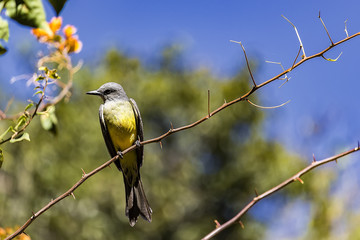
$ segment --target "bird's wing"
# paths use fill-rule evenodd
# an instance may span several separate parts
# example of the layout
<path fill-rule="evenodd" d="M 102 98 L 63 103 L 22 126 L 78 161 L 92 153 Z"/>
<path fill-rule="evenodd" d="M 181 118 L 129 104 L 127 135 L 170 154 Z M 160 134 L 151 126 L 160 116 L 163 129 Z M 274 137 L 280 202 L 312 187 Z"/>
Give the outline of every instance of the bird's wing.
<path fill-rule="evenodd" d="M 113 157 L 117 155 L 117 151 L 115 149 L 110 136 L 104 119 L 103 112 L 103 104 L 101 104 L 99 110 L 99 118 L 102 132 L 108 151 L 112 158 Z M 121 168 L 119 160 L 116 160 L 115 163 L 118 169 L 121 171 Z"/>
<path fill-rule="evenodd" d="M 144 140 L 143 128 L 143 124 L 139 109 L 134 99 L 130 98 L 130 102 L 133 108 L 135 115 L 136 124 L 137 130 L 137 140 L 142 141 Z M 143 154 L 144 148 L 145 147 L 141 146 L 140 147 L 136 149 L 137 156 L 137 160 L 138 166 L 139 168 L 142 164 L 143 160 Z"/>

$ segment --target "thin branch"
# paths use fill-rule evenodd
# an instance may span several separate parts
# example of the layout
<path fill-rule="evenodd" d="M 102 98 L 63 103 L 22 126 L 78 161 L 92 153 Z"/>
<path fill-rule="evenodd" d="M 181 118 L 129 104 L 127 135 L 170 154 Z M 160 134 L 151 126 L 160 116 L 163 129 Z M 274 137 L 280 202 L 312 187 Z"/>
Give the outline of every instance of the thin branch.
<path fill-rule="evenodd" d="M 291 79 L 291 77 L 288 77 L 286 73 L 284 76 L 284 78 L 279 78 L 279 80 L 285 80 L 279 87 L 279 88 L 281 87 Z M 276 64 L 280 65 L 283 71 L 285 71 L 285 69 L 281 63 L 281 62 L 265 61 L 265 62 L 269 63 Z"/>
<path fill-rule="evenodd" d="M 345 25 L 345 29 L 344 30 L 346 34 L 347 37 L 349 37 L 349 35 L 347 29 L 347 21 L 349 20 L 345 20 L 344 25 Z"/>
<path fill-rule="evenodd" d="M 330 39 L 332 45 L 334 45 L 334 44 L 328 31 L 325 25 L 325 24 L 322 19 L 320 15 L 320 10 L 319 13 L 318 17 L 320 20 L 327 34 L 329 39 Z"/>
<path fill-rule="evenodd" d="M 278 79 L 295 68 L 307 61 L 314 58 L 319 57 L 331 49 L 336 46 L 360 35 L 360 32 L 359 32 L 352 35 L 337 42 L 320 52 L 308 57 L 306 57 L 301 60 L 292 67 L 282 72 L 270 79 L 254 87 L 248 92 L 244 94 L 244 95 L 229 102 L 225 102 L 219 107 L 211 112 L 211 116 L 216 114 L 228 107 L 238 102 L 243 101 L 251 95 L 260 88 Z M 82 178 L 66 192 L 58 197 L 54 200 L 50 202 L 26 221 L 24 224 L 11 235 L 4 240 L 8 240 L 12 239 L 25 231 L 25 230 L 36 218 L 49 209 L 57 203 L 68 196 L 73 192 L 90 177 L 103 169 L 109 165 L 119 157 L 115 155 L 115 157 L 109 160 L 86 175 L 85 171 Z M 158 137 L 147 140 L 139 143 L 140 145 L 151 144 L 149 143 L 159 142 L 161 148 L 162 147 L 161 140 L 177 132 L 192 128 L 209 119 L 207 114 L 206 116 L 192 123 L 178 128 L 174 128 L 170 129 L 165 133 Z M 126 149 L 121 153 L 124 155 L 138 147 L 135 144 L 130 147 Z M 252 203 L 253 206 L 256 203 Z"/>
<path fill-rule="evenodd" d="M 208 90 L 208 118 L 212 117 L 211 116 L 210 105 L 210 90 Z"/>
<path fill-rule="evenodd" d="M 292 69 L 293 69 L 296 62 L 301 51 L 302 47 L 303 46 L 300 46 L 297 54 L 295 59 L 294 60 L 292 67 Z"/>
<path fill-rule="evenodd" d="M 236 42 L 238 41 L 229 40 L 232 42 L 240 44 L 244 53 L 244 54 L 246 61 L 247 67 L 251 77 L 253 84 L 256 89 L 257 85 L 255 82 L 250 66 L 247 56 L 245 49 L 241 42 Z"/>
<path fill-rule="evenodd" d="M 302 58 L 306 58 L 306 56 L 303 44 L 302 43 L 300 36 L 296 27 L 292 22 L 283 15 L 281 15 L 284 19 L 288 21 L 294 28 L 300 44 L 301 49 L 302 47 L 303 54 Z"/>
<path fill-rule="evenodd" d="M 243 215 L 258 202 L 263 199 L 278 191 L 293 182 L 298 181 L 303 184 L 304 184 L 300 177 L 305 174 L 309 172 L 313 169 L 318 167 L 322 165 L 336 160 L 350 154 L 360 150 L 359 146 L 355 148 L 322 160 L 318 161 L 312 161 L 312 163 L 291 177 L 274 187 L 260 195 L 255 197 L 252 201 L 247 204 L 237 215 L 223 224 L 217 225 L 215 229 L 203 238 L 203 240 L 207 240 L 212 238 L 219 233 L 230 226 L 238 222 Z"/>

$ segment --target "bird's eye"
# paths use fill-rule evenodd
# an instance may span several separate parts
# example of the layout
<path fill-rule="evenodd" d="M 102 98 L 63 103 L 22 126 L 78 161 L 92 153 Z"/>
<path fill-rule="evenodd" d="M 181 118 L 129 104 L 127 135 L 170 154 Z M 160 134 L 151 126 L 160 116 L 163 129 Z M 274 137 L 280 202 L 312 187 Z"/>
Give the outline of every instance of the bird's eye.
<path fill-rule="evenodd" d="M 111 93 L 112 91 L 109 89 L 108 89 L 104 91 L 104 95 L 107 95 Z"/>

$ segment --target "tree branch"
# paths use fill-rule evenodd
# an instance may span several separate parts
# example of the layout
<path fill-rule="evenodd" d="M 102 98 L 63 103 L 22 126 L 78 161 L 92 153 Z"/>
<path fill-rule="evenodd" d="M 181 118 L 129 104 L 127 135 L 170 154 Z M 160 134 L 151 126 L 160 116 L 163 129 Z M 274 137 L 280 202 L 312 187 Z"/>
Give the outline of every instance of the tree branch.
<path fill-rule="evenodd" d="M 325 53 L 334 47 L 347 41 L 359 35 L 360 35 L 360 32 L 359 32 L 337 42 L 320 52 L 315 54 L 308 57 L 305 57 L 297 63 L 291 67 L 268 80 L 260 84 L 253 86 L 251 90 L 244 94 L 244 95 L 229 102 L 226 102 L 216 109 L 209 114 L 209 113 L 204 117 L 190 124 L 177 128 L 171 128 L 165 133 L 158 137 L 144 141 L 140 142 L 140 145 L 143 145 L 151 143 L 158 142 L 161 144 L 161 140 L 177 132 L 192 128 L 209 119 L 209 116 L 213 116 L 226 108 L 238 102 L 246 100 L 247 98 L 260 88 L 261 88 L 278 79 L 282 76 L 309 60 L 317 57 L 321 57 Z M 82 184 L 89 178 L 109 165 L 119 157 L 115 155 L 115 157 L 109 160 L 89 173 L 88 174 L 84 173 L 81 179 L 67 191 L 55 199 L 51 201 L 45 206 L 37 212 L 30 217 L 18 230 L 4 240 L 10 240 L 22 233 L 35 219 L 53 206 L 65 198 L 70 195 Z M 123 155 L 135 149 L 138 146 L 134 145 L 121 152 Z M 345 155 L 349 154 L 358 150 L 357 148 L 346 153 Z M 324 159 L 322 162 L 318 162 L 316 166 L 326 163 Z M 253 206 L 256 202 L 249 204 L 248 209 Z M 311 169 L 315 167 L 311 165 L 307 171 L 311 170 Z M 288 183 L 281 187 L 285 186 L 295 180 L 291 179 L 292 180 Z M 344 155 L 338 155 L 337 158 L 338 158 Z M 259 196 L 263 196 L 263 198 L 265 193 Z M 247 210 L 240 215 L 244 214 Z M 304 173 L 300 172 L 303 175 L 306 171 Z M 278 190 L 276 189 L 274 192 Z"/>
<path fill-rule="evenodd" d="M 334 156 L 324 159 L 320 161 L 313 160 L 312 163 L 294 175 L 281 183 L 262 194 L 256 197 L 250 202 L 234 217 L 223 224 L 216 224 L 216 228 L 202 239 L 204 240 L 208 240 L 212 238 L 221 232 L 225 229 L 234 224 L 239 222 L 240 218 L 251 208 L 258 202 L 285 187 L 291 183 L 298 181 L 303 184 L 303 182 L 300 177 L 305 174 L 309 172 L 313 169 L 318 167 L 324 164 L 331 162 L 350 154 L 360 150 L 359 145 L 357 147 Z"/>

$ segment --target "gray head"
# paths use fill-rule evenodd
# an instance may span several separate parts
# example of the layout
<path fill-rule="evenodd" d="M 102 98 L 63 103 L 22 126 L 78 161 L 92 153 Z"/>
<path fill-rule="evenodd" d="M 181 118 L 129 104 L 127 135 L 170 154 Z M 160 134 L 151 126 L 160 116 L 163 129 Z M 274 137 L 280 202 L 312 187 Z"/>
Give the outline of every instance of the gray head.
<path fill-rule="evenodd" d="M 87 94 L 92 95 L 97 95 L 101 97 L 104 101 L 110 100 L 114 100 L 119 99 L 128 100 L 128 98 L 124 90 L 120 84 L 112 82 L 110 82 L 103 84 L 101 87 L 96 90 L 87 92 Z"/>

